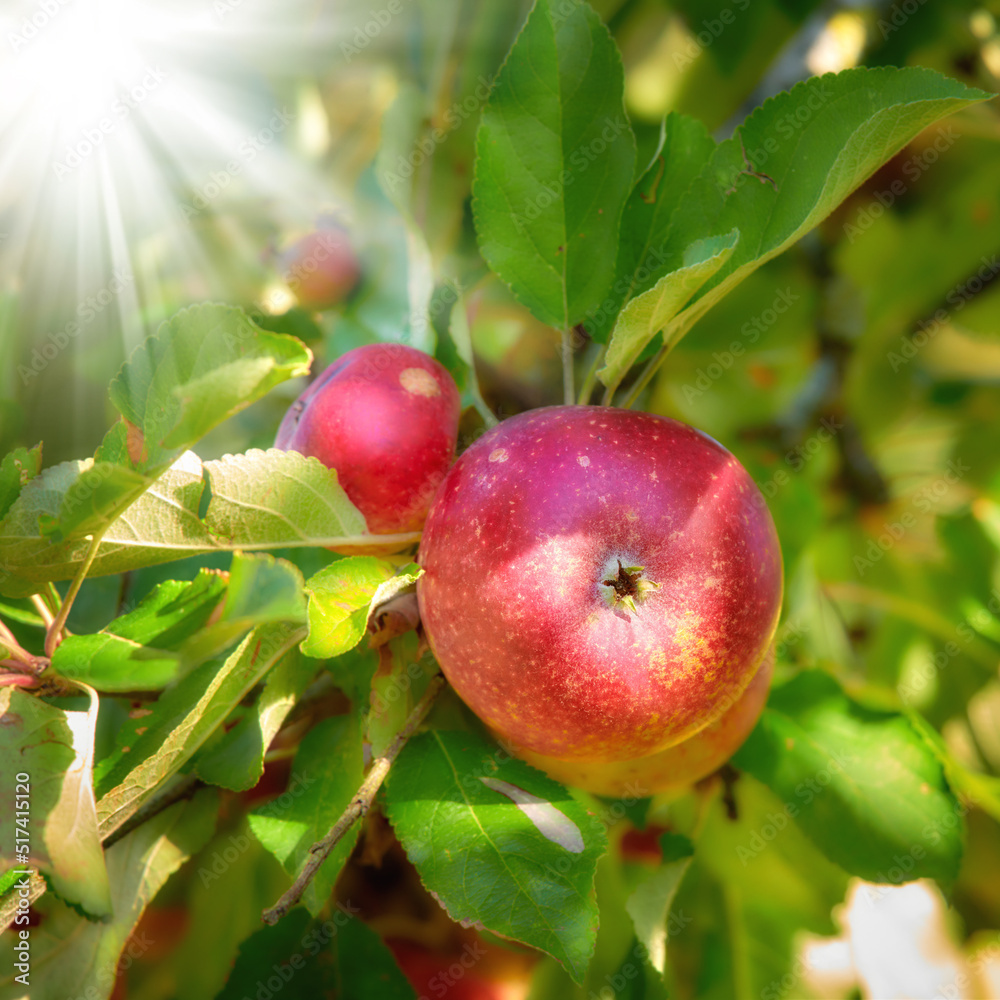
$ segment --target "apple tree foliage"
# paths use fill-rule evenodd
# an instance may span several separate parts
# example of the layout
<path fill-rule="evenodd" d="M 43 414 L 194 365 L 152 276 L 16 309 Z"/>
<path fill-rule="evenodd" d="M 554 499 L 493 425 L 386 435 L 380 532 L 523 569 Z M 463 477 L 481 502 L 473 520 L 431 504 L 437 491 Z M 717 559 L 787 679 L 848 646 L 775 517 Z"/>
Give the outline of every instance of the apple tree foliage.
<path fill-rule="evenodd" d="M 9 808 L 18 772 L 32 774 L 31 894 L 44 920 L 32 947 L 37 996 L 110 995 L 116 965 L 147 904 L 188 860 L 210 858 L 228 838 L 240 846 L 210 889 L 193 885 L 188 905 L 194 929 L 225 924 L 190 994 L 242 997 L 331 918 L 337 883 L 362 830 L 356 824 L 318 869 L 298 907 L 271 927 L 257 918 L 284 891 L 355 796 L 373 757 L 390 746 L 438 670 L 410 630 L 384 631 L 386 602 L 411 592 L 419 571 L 411 558 L 335 554 L 370 538 L 364 519 L 319 461 L 259 446 L 205 461 L 195 451 L 214 428 L 311 367 L 310 324 L 265 329 L 237 307 L 211 304 L 183 307 L 129 357 L 108 388 L 118 417 L 91 457 L 43 467 L 41 446 L 12 449 L 0 463 L 0 604 L 8 664 L 27 651 L 36 686 L 2 685 L 0 801 Z M 470 412 L 487 413 L 476 377 L 461 279 L 487 272 L 536 327 L 590 340 L 585 388 L 629 405 L 673 376 L 674 415 L 730 432 L 716 395 L 689 388 L 724 341 L 699 343 L 701 319 L 730 309 L 742 284 L 744 312 L 771 301 L 758 271 L 829 217 L 871 175 L 930 126 L 991 96 L 925 68 L 859 68 L 805 80 L 763 102 L 722 142 L 696 117 L 671 110 L 654 129 L 637 129 L 625 109 L 623 61 L 607 24 L 582 0 L 536 0 L 507 54 L 486 52 L 457 85 L 472 94 L 474 72 L 486 67 L 493 83 L 477 115 L 436 151 L 420 181 L 391 173 L 424 132 L 428 77 L 404 85 L 388 113 L 374 172 L 384 191 L 373 197 L 406 236 L 376 290 L 355 297 L 340 317 L 336 344 L 399 338 L 433 352 L 453 371 Z M 939 734 L 943 716 L 894 697 L 887 668 L 864 684 L 844 627 L 820 583 L 807 533 L 820 527 L 818 472 L 807 469 L 773 504 L 789 572 L 779 676 L 759 725 L 733 760 L 739 780 L 698 790 L 661 810 L 642 796 L 614 804 L 565 788 L 506 753 L 447 692 L 399 753 L 375 802 L 423 882 L 452 918 L 543 953 L 538 991 L 596 990 L 618 977 L 639 945 L 638 977 L 651 997 L 690 973 L 676 953 L 726 951 L 701 996 L 756 996 L 790 970 L 795 931 L 834 934 L 830 913 L 853 876 L 887 884 L 930 877 L 949 893 L 960 874 L 969 810 L 1000 820 L 1000 780 L 970 767 Z M 861 354 L 885 349 L 916 283 L 948 288 L 970 263 L 945 261 L 937 242 L 963 241 L 962 216 L 943 237 L 932 219 L 902 218 L 872 234 L 872 245 L 843 244 L 834 267 L 845 277 L 879 273 Z M 929 573 L 918 596 L 894 597 L 891 575 L 871 587 L 881 624 L 875 657 L 949 637 L 987 592 L 991 571 L 978 522 L 955 511 L 938 529 L 947 552 L 968 556 L 980 587 L 926 612 L 938 579 Z M 298 995 L 414 997 L 376 933 L 352 917 L 301 973 Z M 657 868 L 615 861 L 619 819 L 643 828 L 648 814 L 669 820 Z M 996 623 L 964 632 L 958 658 L 995 673 L 1000 635 Z M 262 777 L 272 747 L 288 760 L 287 799 L 239 804 Z M 6 927 L 16 914 L 15 870 L 24 864 L 4 835 L 0 905 Z M 442 247 L 457 239 L 464 212 L 474 231 L 457 278 L 444 270 Z M 42 645 L 48 617 L 75 599 L 71 633 L 51 649 Z M 955 216 L 985 197 L 973 176 L 954 192 Z M 722 376 L 729 393 L 750 392 L 739 360 Z M 846 389 L 853 400 L 877 391 L 864 368 Z M 795 350 L 780 328 L 770 347 L 780 367 Z M 851 581 L 839 597 L 862 607 L 869 598 Z M 845 528 L 827 544 L 865 552 Z M 736 41 L 722 39 L 712 57 L 725 67 Z M 890 397 L 872 404 L 887 417 L 902 405 Z M 10 978 L 0 980 L 0 997 L 21 995 Z M 463 149 L 471 160 L 471 178 L 455 167 Z"/>

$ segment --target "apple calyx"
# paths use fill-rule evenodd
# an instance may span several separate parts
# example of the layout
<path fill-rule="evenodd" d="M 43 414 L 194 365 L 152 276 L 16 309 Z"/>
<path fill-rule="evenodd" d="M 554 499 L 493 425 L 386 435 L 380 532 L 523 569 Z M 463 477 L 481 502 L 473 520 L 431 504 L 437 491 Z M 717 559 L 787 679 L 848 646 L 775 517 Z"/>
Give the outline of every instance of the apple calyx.
<path fill-rule="evenodd" d="M 640 604 L 648 597 L 651 590 L 659 588 L 660 584 L 643 578 L 644 566 L 623 566 L 621 559 L 617 559 L 617 574 L 601 582 L 601 587 L 610 588 L 602 593 L 609 607 L 623 606 L 632 612 L 636 613 L 636 601 Z"/>

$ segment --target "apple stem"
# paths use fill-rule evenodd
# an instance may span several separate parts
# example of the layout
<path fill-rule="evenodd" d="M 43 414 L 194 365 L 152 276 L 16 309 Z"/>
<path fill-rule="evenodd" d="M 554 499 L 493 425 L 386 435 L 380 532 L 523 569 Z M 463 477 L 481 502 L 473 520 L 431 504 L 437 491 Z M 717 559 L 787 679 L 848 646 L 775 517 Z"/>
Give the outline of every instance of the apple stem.
<path fill-rule="evenodd" d="M 604 361 L 607 350 L 607 344 L 603 344 L 599 349 L 581 387 L 577 400 L 577 404 L 582 405 L 588 404 L 597 380 L 597 374 Z"/>
<path fill-rule="evenodd" d="M 563 376 L 564 400 L 565 405 L 573 405 L 575 400 L 573 361 L 573 330 L 568 328 L 561 331 L 561 337 Z"/>
<path fill-rule="evenodd" d="M 665 359 L 673 344 L 665 343 L 648 362 L 626 398 L 622 404 L 623 409 L 631 409 L 651 380 Z"/>
<path fill-rule="evenodd" d="M 356 822 L 367 813 L 398 754 L 425 719 L 435 699 L 445 684 L 444 676 L 439 674 L 432 678 L 426 690 L 386 751 L 374 760 L 367 775 L 346 809 L 325 837 L 311 847 L 309 859 L 291 887 L 285 892 L 274 906 L 262 913 L 262 920 L 272 926 L 298 903 L 316 873 L 333 849 Z"/>

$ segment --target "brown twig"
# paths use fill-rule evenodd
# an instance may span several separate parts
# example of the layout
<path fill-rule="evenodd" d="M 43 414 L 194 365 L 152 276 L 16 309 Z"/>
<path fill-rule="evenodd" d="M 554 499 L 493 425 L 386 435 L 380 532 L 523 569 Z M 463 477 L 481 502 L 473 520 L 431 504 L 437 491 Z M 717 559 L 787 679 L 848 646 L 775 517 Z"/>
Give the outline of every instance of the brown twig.
<path fill-rule="evenodd" d="M 348 806 L 326 836 L 311 847 L 309 859 L 291 887 L 285 892 L 274 906 L 262 913 L 262 920 L 272 926 L 298 903 L 309 884 L 332 850 L 354 824 L 368 812 L 377 793 L 396 758 L 408 740 L 425 719 L 436 697 L 445 684 L 445 678 L 440 674 L 432 678 L 425 692 L 384 754 L 374 760 L 367 775 Z"/>

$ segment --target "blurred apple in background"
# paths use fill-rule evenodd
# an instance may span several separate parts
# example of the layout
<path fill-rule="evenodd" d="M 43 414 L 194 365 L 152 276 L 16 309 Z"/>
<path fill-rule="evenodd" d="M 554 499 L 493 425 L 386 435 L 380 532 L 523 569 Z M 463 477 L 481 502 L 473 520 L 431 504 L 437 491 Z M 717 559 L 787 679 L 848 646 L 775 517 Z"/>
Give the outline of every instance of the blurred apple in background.
<path fill-rule="evenodd" d="M 361 277 L 361 266 L 346 231 L 336 227 L 316 229 L 300 239 L 281 255 L 280 262 L 285 279 L 303 309 L 312 310 L 324 310 L 337 305 L 344 301 L 357 285 Z"/>

